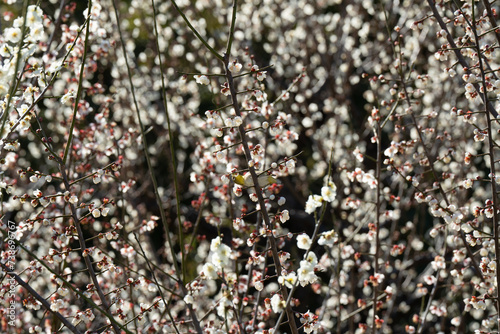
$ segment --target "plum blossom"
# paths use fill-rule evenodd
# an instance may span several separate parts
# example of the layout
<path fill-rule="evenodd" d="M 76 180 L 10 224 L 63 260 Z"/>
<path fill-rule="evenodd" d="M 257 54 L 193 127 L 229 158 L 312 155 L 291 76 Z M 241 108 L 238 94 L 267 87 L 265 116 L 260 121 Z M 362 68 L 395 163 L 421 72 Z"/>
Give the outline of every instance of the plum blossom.
<path fill-rule="evenodd" d="M 280 294 L 276 294 L 272 296 L 271 301 L 271 307 L 273 311 L 273 312 L 278 313 L 282 311 L 285 307 L 285 302 L 282 298 Z"/>
<path fill-rule="evenodd" d="M 304 233 L 303 233 L 298 236 L 297 237 L 297 247 L 301 249 L 307 250 L 311 247 L 312 243 L 312 241 L 308 235 Z"/>
<path fill-rule="evenodd" d="M 324 200 L 328 202 L 332 202 L 335 200 L 336 196 L 336 192 L 337 188 L 335 184 L 334 183 L 330 181 L 328 184 L 328 186 L 325 186 L 321 188 L 321 195 L 323 199 Z"/>
<path fill-rule="evenodd" d="M 4 32 L 4 35 L 7 42 L 16 43 L 17 43 L 21 40 L 22 34 L 22 32 L 20 28 L 16 27 L 12 27 L 10 28 L 6 28 Z"/>
<path fill-rule="evenodd" d="M 235 74 L 240 72 L 242 68 L 242 64 L 235 61 L 229 63 L 228 68 L 231 73 Z"/>
<path fill-rule="evenodd" d="M 318 241 L 318 244 L 324 246 L 332 247 L 337 240 L 337 238 L 336 234 L 334 230 L 332 230 L 325 232 L 321 233 L 320 237 Z"/>
<path fill-rule="evenodd" d="M 279 276 L 278 281 L 281 285 L 285 285 L 287 287 L 291 289 L 294 286 L 297 279 L 297 277 L 295 273 L 294 272 L 290 272 L 284 276 L 283 275 Z"/>
<path fill-rule="evenodd" d="M 196 81 L 196 83 L 203 85 L 209 85 L 210 83 L 210 81 L 206 75 L 194 75 L 194 77 Z"/>
<path fill-rule="evenodd" d="M 226 266 L 230 263 L 232 256 L 232 251 L 230 247 L 222 243 L 221 238 L 217 237 L 212 240 L 210 247 L 210 249 L 212 256 L 212 261 L 213 265 L 217 268 L 222 268 Z"/>
<path fill-rule="evenodd" d="M 320 195 L 310 195 L 306 203 L 305 209 L 306 213 L 310 214 L 314 212 L 317 208 L 321 207 L 323 199 Z"/>
<path fill-rule="evenodd" d="M 301 286 L 305 286 L 309 284 L 314 283 L 318 278 L 314 272 L 315 266 L 314 264 L 306 260 L 304 260 L 300 262 L 300 267 L 297 271 L 298 275 L 298 279 Z"/>

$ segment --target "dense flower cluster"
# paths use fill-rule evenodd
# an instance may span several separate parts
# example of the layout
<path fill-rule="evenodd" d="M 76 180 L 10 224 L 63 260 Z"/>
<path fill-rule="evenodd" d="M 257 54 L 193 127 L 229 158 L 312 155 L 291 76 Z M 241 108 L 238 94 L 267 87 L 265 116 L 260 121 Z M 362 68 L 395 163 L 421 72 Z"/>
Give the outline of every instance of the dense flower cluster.
<path fill-rule="evenodd" d="M 500 96 L 498 4 L 489 0 L 405 2 L 275 0 L 209 1 L 130 1 L 94 0 L 87 3 L 51 0 L 33 3 L 6 0 L 2 6 L 0 45 L 0 185 L 1 244 L 0 332 L 208 333 L 487 333 L 499 331 L 500 177 L 498 152 Z"/>

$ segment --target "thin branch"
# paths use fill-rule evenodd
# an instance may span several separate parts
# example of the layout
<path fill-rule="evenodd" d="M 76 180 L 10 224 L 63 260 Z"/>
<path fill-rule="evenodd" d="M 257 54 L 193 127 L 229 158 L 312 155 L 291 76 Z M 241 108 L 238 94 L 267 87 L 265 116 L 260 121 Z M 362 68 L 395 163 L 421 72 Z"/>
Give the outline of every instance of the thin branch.
<path fill-rule="evenodd" d="M 0 265 L 5 272 L 11 277 L 31 295 L 40 302 L 41 305 L 49 312 L 56 316 L 70 331 L 74 333 L 81 334 L 81 332 L 74 326 L 60 313 L 52 310 L 50 304 L 46 300 L 46 299 L 41 296 L 26 282 L 18 275 L 10 270 L 5 264 L 0 262 Z"/>
<path fill-rule="evenodd" d="M 216 50 L 211 47 L 208 43 L 199 33 L 192 25 L 185 15 L 174 0 L 171 0 L 171 2 L 177 11 L 179 13 L 186 23 L 191 30 L 196 36 L 205 46 L 213 55 L 219 59 L 219 60 L 224 61 L 224 57 L 217 52 Z"/>

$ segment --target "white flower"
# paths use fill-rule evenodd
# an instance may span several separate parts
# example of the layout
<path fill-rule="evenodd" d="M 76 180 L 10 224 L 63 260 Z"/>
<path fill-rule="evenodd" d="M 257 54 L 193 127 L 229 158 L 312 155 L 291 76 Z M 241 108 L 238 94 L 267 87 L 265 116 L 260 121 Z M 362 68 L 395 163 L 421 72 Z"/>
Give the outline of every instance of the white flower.
<path fill-rule="evenodd" d="M 184 298 L 184 302 L 187 304 L 193 304 L 194 300 L 193 296 L 189 294 L 187 294 Z"/>
<path fill-rule="evenodd" d="M 308 334 L 313 332 L 319 329 L 318 316 L 314 314 L 309 311 L 308 311 L 300 318 L 300 322 L 304 324 L 303 326 L 304 332 Z"/>
<path fill-rule="evenodd" d="M 43 12 L 40 7 L 34 5 L 30 5 L 27 10 L 26 20 L 26 24 L 28 27 L 32 27 L 43 24 Z"/>
<path fill-rule="evenodd" d="M 212 252 L 216 252 L 219 248 L 221 244 L 221 240 L 220 237 L 215 237 L 217 238 L 212 239 L 210 249 Z"/>
<path fill-rule="evenodd" d="M 232 256 L 231 248 L 228 246 L 224 244 L 222 244 L 219 248 L 217 252 L 213 253 L 212 260 L 212 264 L 213 262 L 216 266 L 221 267 L 229 265 L 230 260 Z"/>
<path fill-rule="evenodd" d="M 76 95 L 74 91 L 75 90 L 69 90 L 67 93 L 62 96 L 60 100 L 62 104 L 69 106 L 71 105 L 71 103 L 74 99 Z"/>
<path fill-rule="evenodd" d="M 470 179 L 465 179 L 463 182 L 463 187 L 467 189 L 470 189 L 472 187 L 473 183 L 474 182 Z"/>
<path fill-rule="evenodd" d="M 93 177 L 93 183 L 95 184 L 99 184 L 101 181 L 102 180 L 100 176 L 96 174 Z"/>
<path fill-rule="evenodd" d="M 290 219 L 289 212 L 288 210 L 283 210 L 281 213 L 280 217 L 280 221 L 283 223 L 284 223 Z"/>
<path fill-rule="evenodd" d="M 233 62 L 228 65 L 229 72 L 230 71 L 232 73 L 236 73 L 240 72 L 241 68 L 242 68 L 242 64 L 241 63 Z"/>
<path fill-rule="evenodd" d="M 7 44 L 4 44 L 0 46 L 0 56 L 5 57 L 10 57 L 10 56 L 12 52 L 12 48 Z"/>
<path fill-rule="evenodd" d="M 232 256 L 231 248 L 230 247 L 226 245 L 221 243 L 221 241 L 220 237 L 217 237 L 212 240 L 211 244 L 210 249 L 212 253 L 212 264 L 218 268 L 222 268 L 224 266 L 228 265 Z"/>
<path fill-rule="evenodd" d="M 55 312 L 60 311 L 58 310 L 64 307 L 64 303 L 62 299 L 57 299 L 53 301 L 50 307 L 51 310 Z"/>
<path fill-rule="evenodd" d="M 77 204 L 78 202 L 78 197 L 76 195 L 72 195 L 69 200 L 70 203 L 73 204 Z"/>
<path fill-rule="evenodd" d="M 372 174 L 368 173 L 364 173 L 363 177 L 361 182 L 364 183 L 368 184 L 371 189 L 375 189 L 377 186 L 377 181 L 375 177 Z"/>
<path fill-rule="evenodd" d="M 279 313 L 284 310 L 284 309 L 286 305 L 284 300 L 283 302 L 281 295 L 277 294 L 275 294 L 271 299 L 271 306 L 272 310 L 276 313 Z"/>
<path fill-rule="evenodd" d="M 11 27 L 4 30 L 4 36 L 6 41 L 10 42 L 15 43 L 19 42 L 22 36 L 22 33 L 20 28 L 15 27 Z"/>
<path fill-rule="evenodd" d="M 210 81 L 206 75 L 194 75 L 195 80 L 196 78 L 196 83 L 204 85 L 208 85 L 210 82 Z"/>
<path fill-rule="evenodd" d="M 106 207 L 107 208 L 103 208 L 101 213 L 102 213 L 103 216 L 107 216 L 110 210 L 110 209 Z"/>
<path fill-rule="evenodd" d="M 436 271 L 439 269 L 445 269 L 446 267 L 445 259 L 441 256 L 436 256 L 434 260 L 431 263 L 432 268 Z"/>
<path fill-rule="evenodd" d="M 285 285 L 290 289 L 292 289 L 295 284 L 297 277 L 295 273 L 293 272 L 290 273 L 284 276 L 279 276 L 278 281 L 281 285 Z"/>
<path fill-rule="evenodd" d="M 216 308 L 218 316 L 224 319 L 229 319 L 233 318 L 234 314 L 231 301 L 225 296 L 220 299 L 218 304 Z"/>
<path fill-rule="evenodd" d="M 288 161 L 287 159 L 286 166 L 289 169 L 294 169 L 295 167 L 295 160 L 291 159 L 289 159 Z"/>
<path fill-rule="evenodd" d="M 426 284 L 429 285 L 433 285 L 437 280 L 435 276 L 431 275 L 425 275 L 423 278 Z"/>
<path fill-rule="evenodd" d="M 329 230 L 331 231 L 323 232 L 321 235 L 318 241 L 318 244 L 322 246 L 325 246 L 332 247 L 337 240 L 337 238 L 334 230 Z"/>
<path fill-rule="evenodd" d="M 9 142 L 5 144 L 4 149 L 8 151 L 14 151 L 18 149 L 19 147 L 19 143 L 16 141 L 12 142 Z"/>
<path fill-rule="evenodd" d="M 219 161 L 223 161 L 225 159 L 226 153 L 225 151 L 218 151 L 216 154 L 216 159 Z"/>
<path fill-rule="evenodd" d="M 473 304 L 473 307 L 476 309 L 480 309 L 484 310 L 486 308 L 486 304 L 484 300 L 479 300 L 477 303 Z"/>
<path fill-rule="evenodd" d="M 236 116 L 233 120 L 233 122 L 234 126 L 238 127 L 239 126 L 243 123 L 242 118 L 240 116 Z"/>
<path fill-rule="evenodd" d="M 297 247 L 301 249 L 308 250 L 310 247 L 312 243 L 312 242 L 308 235 L 304 233 L 297 237 Z"/>
<path fill-rule="evenodd" d="M 390 147 L 388 148 L 384 151 L 384 155 L 390 158 L 393 158 L 398 152 L 397 144 L 394 142 L 392 142 Z"/>
<path fill-rule="evenodd" d="M 257 101 L 264 101 L 265 99 L 264 93 L 262 91 L 258 90 L 254 92 L 255 98 L 256 96 Z"/>
<path fill-rule="evenodd" d="M 318 260 L 316 254 L 313 252 L 309 252 L 304 260 L 308 262 L 314 267 L 318 264 Z"/>
<path fill-rule="evenodd" d="M 321 207 L 323 199 L 321 196 L 317 195 L 310 195 L 306 203 L 306 205 L 305 209 L 306 213 L 311 214 L 317 209 L 315 208 Z"/>
<path fill-rule="evenodd" d="M 304 260 L 300 262 L 300 267 L 297 272 L 298 272 L 298 278 L 301 286 L 305 286 L 309 284 L 313 283 L 319 278 L 315 275 L 314 270 L 314 265 L 308 261 Z"/>
<path fill-rule="evenodd" d="M 19 124 L 22 130 L 27 130 L 29 129 L 31 125 L 30 120 L 32 118 L 28 115 L 22 119 Z"/>
<path fill-rule="evenodd" d="M 242 187 L 239 185 L 235 184 L 233 187 L 233 192 L 236 197 L 241 197 L 243 193 L 242 191 Z"/>
<path fill-rule="evenodd" d="M 33 26 L 30 28 L 30 33 L 29 35 L 33 41 L 39 41 L 42 39 L 44 31 L 44 28 L 42 24 L 38 24 Z"/>
<path fill-rule="evenodd" d="M 42 328 L 39 326 L 35 326 L 30 328 L 30 333 L 42 333 Z"/>
<path fill-rule="evenodd" d="M 485 140 L 486 136 L 487 133 L 484 132 L 477 129 L 474 129 L 474 141 L 476 142 L 480 142 Z"/>
<path fill-rule="evenodd" d="M 265 71 L 261 71 L 263 72 L 258 72 L 257 75 L 257 79 L 258 81 L 262 81 L 266 78 L 266 74 L 267 72 Z"/>
<path fill-rule="evenodd" d="M 328 202 L 332 202 L 335 200 L 336 196 L 336 189 L 337 189 L 336 185 L 332 182 L 330 181 L 327 186 L 322 187 L 321 191 L 321 195 L 324 200 Z"/>
<path fill-rule="evenodd" d="M 353 152 L 354 155 L 359 162 L 363 162 L 364 161 L 364 157 L 360 149 L 358 148 L 360 147 L 356 147 L 354 151 Z"/>

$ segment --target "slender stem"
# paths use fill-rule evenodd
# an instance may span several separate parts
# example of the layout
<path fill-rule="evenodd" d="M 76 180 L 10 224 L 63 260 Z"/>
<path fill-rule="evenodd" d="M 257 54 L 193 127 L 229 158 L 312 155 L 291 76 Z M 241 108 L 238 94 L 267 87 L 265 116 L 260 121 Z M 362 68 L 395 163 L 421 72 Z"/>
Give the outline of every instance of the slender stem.
<path fill-rule="evenodd" d="M 144 155 L 146 159 L 151 180 L 153 184 L 153 188 L 157 204 L 159 208 L 161 218 L 164 228 L 168 246 L 173 259 L 173 265 L 178 278 L 177 282 L 184 296 L 187 294 L 187 290 L 184 284 L 182 271 L 183 265 L 181 261 L 181 268 L 177 262 L 176 253 L 174 249 L 173 243 L 165 212 L 160 195 L 159 195 L 156 177 L 153 171 L 152 164 L 149 152 L 140 110 L 135 93 L 135 87 L 133 83 L 131 69 L 127 55 L 126 44 L 124 40 L 120 25 L 120 21 L 118 11 L 115 0 L 113 0 L 113 4 L 115 15 L 117 22 L 117 28 L 120 38 L 122 50 L 126 66 L 132 98 L 138 121 L 144 148 Z M 193 324 L 197 333 L 202 334 L 202 329 L 191 304 L 187 304 Z M 181 221 L 181 217 L 178 216 L 179 229 L 182 230 Z M 181 245 L 181 254 L 184 253 Z M 184 259 L 182 255 L 181 260 Z"/>
<path fill-rule="evenodd" d="M 224 57 L 219 54 L 216 50 L 211 47 L 208 43 L 198 32 L 192 25 L 180 8 L 178 6 L 175 0 L 171 0 L 171 2 L 177 11 L 179 13 L 186 23 L 191 30 L 196 36 L 205 46 L 213 55 L 219 59 L 219 60 L 224 61 Z"/>
<path fill-rule="evenodd" d="M 488 31 L 488 32 L 492 31 L 496 34 L 495 35 L 499 45 L 500 43 L 500 31 L 498 28 L 497 22 L 495 18 L 495 13 L 494 15 L 489 0 L 483 0 L 482 2 L 486 10 L 487 15 L 492 27 L 495 27 Z"/>
<path fill-rule="evenodd" d="M 63 15 L 63 10 L 66 4 L 66 1 L 68 0 L 61 0 L 59 8 L 59 14 L 57 18 L 55 24 L 54 22 L 54 27 L 47 43 L 46 52 L 49 53 L 51 45 L 54 40 L 54 38 L 59 27 L 62 21 Z"/>
<path fill-rule="evenodd" d="M 176 211 L 178 224 L 179 242 L 181 246 L 180 250 L 181 252 L 181 259 L 182 281 L 184 281 L 186 276 L 185 269 L 186 271 L 185 260 L 185 253 L 183 248 L 184 242 L 184 236 L 181 219 L 182 215 L 180 205 L 180 192 L 177 172 L 176 153 L 174 145 L 174 134 L 171 127 L 171 121 L 168 109 L 167 96 L 167 92 L 165 80 L 163 73 L 167 72 L 164 67 L 162 60 L 160 47 L 158 42 L 159 38 L 159 34 L 157 26 L 156 10 L 154 0 L 151 0 L 153 11 L 155 39 L 156 48 L 157 48 L 161 77 L 161 84 L 162 98 L 167 122 L 167 126 L 169 137 L 169 141 L 171 164 L 172 173 L 174 185 L 176 204 Z"/>
<path fill-rule="evenodd" d="M 496 267 L 496 282 L 498 287 L 500 287 L 500 265 L 499 216 L 498 211 L 499 205 L 498 201 L 497 188 L 495 179 L 496 175 L 495 156 L 493 130 L 491 124 L 493 120 L 492 119 L 490 113 L 486 113 L 487 122 L 488 144 L 490 167 L 490 172 L 492 176 L 490 181 L 493 206 L 493 213 L 492 222 L 494 233 L 494 243 Z M 475 6 L 473 2 L 472 7 L 473 20 L 472 21 L 472 30 L 474 34 L 476 49 L 478 56 L 478 63 L 481 74 L 481 82 L 484 93 L 479 92 L 483 98 L 485 104 L 489 103 L 487 93 L 486 78 L 477 31 L 474 18 L 475 10 Z M 496 308 L 497 312 L 500 312 L 500 294 L 497 288 L 495 300 L 496 302 Z M 497 317 L 497 323 L 498 329 L 500 332 L 500 317 Z"/>
<path fill-rule="evenodd" d="M 237 8 L 237 0 L 233 0 L 233 5 L 232 14 L 231 23 L 228 41 L 227 45 L 226 54 L 230 54 L 231 52 L 232 43 L 234 38 L 234 33 L 236 20 Z"/>
<path fill-rule="evenodd" d="M 374 280 L 377 280 L 378 266 L 380 251 L 380 232 L 381 200 L 381 168 L 382 160 L 381 137 L 381 129 L 380 124 L 376 123 L 377 143 L 377 153 L 376 176 L 377 181 L 376 196 L 376 224 L 374 264 Z M 377 312 L 378 284 L 373 284 L 373 302 L 372 329 L 372 333 L 377 333 L 376 319 L 377 321 Z"/>
<path fill-rule="evenodd" d="M 83 50 L 82 61 L 80 68 L 79 79 L 76 97 L 75 98 L 73 113 L 70 128 L 68 132 L 68 138 L 63 158 L 61 163 L 66 164 L 67 158 L 72 146 L 73 131 L 75 126 L 79 104 L 80 99 L 82 94 L 83 84 L 83 78 L 85 71 L 86 60 L 87 56 L 89 36 L 90 32 L 90 22 L 92 14 L 91 12 L 92 4 L 92 0 L 88 0 L 88 17 L 86 23 L 86 31 Z"/>

